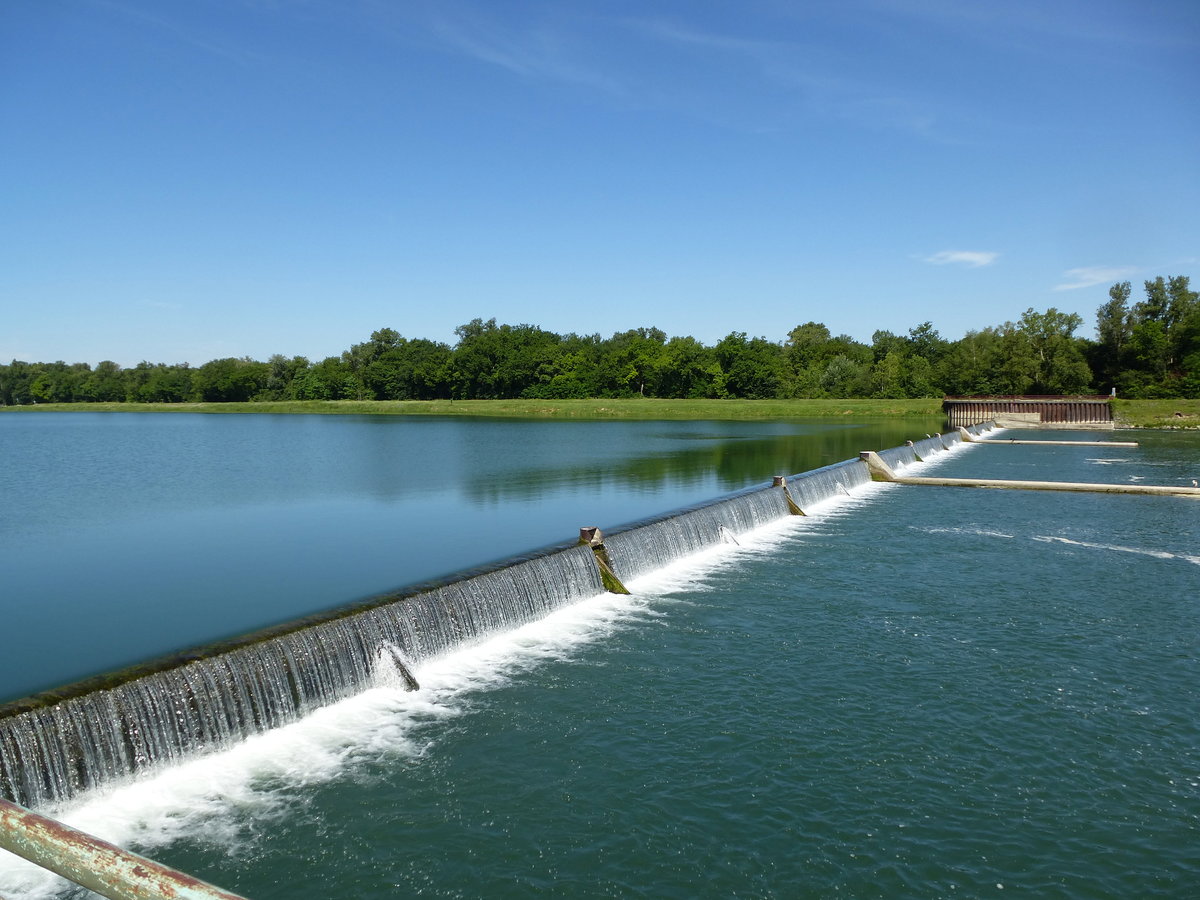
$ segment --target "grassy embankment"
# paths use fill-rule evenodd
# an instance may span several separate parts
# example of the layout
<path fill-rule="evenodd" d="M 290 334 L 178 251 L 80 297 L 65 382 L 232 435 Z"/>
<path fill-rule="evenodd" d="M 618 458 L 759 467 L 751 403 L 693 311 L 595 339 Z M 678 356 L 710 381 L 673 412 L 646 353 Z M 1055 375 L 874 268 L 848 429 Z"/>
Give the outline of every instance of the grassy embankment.
<path fill-rule="evenodd" d="M 698 400 L 629 398 L 625 399 L 570 400 L 372 401 L 289 401 L 237 403 L 92 403 L 46 404 L 6 408 L 10 410 L 101 412 L 178 412 L 207 413 L 407 415 L 474 416 L 526 418 L 605 419 L 682 419 L 686 420 L 771 419 L 854 416 L 866 417 L 935 416 L 941 413 L 940 399 L 864 400 Z"/>
<path fill-rule="evenodd" d="M 1168 428 L 1173 429 L 1186 428 L 1193 429 L 1200 428 L 1200 399 L 1127 400 L 1123 399 L 1116 399 L 1113 404 L 1117 427 L 1130 428 Z"/>
<path fill-rule="evenodd" d="M 852 417 L 938 416 L 942 412 L 940 399 L 850 400 L 808 399 L 780 400 L 694 400 L 629 398 L 625 399 L 572 400 L 372 401 L 289 401 L 242 403 L 184 403 L 172 404 L 104 403 L 44 404 L 32 406 L 0 407 L 0 411 L 136 412 L 386 415 L 422 415 L 568 419 L 631 419 L 732 420 Z M 1146 400 L 1115 400 L 1114 407 L 1118 427 L 1145 428 L 1200 428 L 1200 399 Z"/>

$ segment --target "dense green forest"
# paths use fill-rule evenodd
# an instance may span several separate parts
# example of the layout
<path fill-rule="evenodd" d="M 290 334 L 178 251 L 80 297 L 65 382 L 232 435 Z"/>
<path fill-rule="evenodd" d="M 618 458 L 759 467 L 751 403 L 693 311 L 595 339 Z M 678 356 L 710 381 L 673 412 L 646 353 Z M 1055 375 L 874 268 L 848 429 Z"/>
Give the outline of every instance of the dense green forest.
<path fill-rule="evenodd" d="M 217 359 L 198 366 L 143 362 L 129 369 L 107 360 L 97 365 L 14 361 L 0 367 L 0 405 L 76 402 L 144 402 L 317 400 L 552 399 L 644 396 L 662 398 L 911 398 L 982 394 L 1053 394 L 1110 393 L 1136 398 L 1200 397 L 1200 294 L 1191 290 L 1187 275 L 1145 282 L 1145 299 L 1134 302 L 1130 282 L 1115 284 L 1097 313 L 1095 341 L 1076 335 L 1083 322 L 1080 315 L 1028 309 L 1018 321 L 970 332 L 957 341 L 945 340 L 928 321 L 901 335 L 876 330 L 870 345 L 831 332 L 817 321 L 796 326 L 781 343 L 735 331 L 709 347 L 692 337 L 669 337 L 658 328 L 638 328 L 610 336 L 557 334 L 532 325 L 510 325 L 476 319 L 456 329 L 456 345 L 405 336 L 385 327 L 341 354 L 319 361 L 276 355 L 264 362 L 246 358 Z"/>

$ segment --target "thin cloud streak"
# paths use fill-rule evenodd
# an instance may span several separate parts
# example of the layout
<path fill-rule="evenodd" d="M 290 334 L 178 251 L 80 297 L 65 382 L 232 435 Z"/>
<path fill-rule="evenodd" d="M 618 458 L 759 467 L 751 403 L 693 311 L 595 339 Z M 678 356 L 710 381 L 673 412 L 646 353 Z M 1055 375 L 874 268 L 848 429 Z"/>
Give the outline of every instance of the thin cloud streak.
<path fill-rule="evenodd" d="M 664 18 L 578 18 L 565 14 L 542 16 L 517 27 L 470 5 L 454 4 L 430 11 L 423 24 L 444 49 L 524 78 L 576 85 L 640 106 L 648 104 L 729 127 L 776 131 L 800 111 L 826 119 L 838 119 L 857 127 L 903 132 L 944 143 L 946 138 L 934 130 L 940 119 L 936 101 L 852 74 L 861 68 L 852 57 L 829 53 L 821 47 L 787 39 L 732 36 L 684 26 Z M 726 72 L 726 83 L 742 83 L 758 103 L 726 109 L 707 92 L 698 101 L 696 82 L 661 77 L 663 53 L 700 72 Z M 747 118 L 758 123 L 747 127 Z"/>
<path fill-rule="evenodd" d="M 909 132 L 920 137 L 941 140 L 932 130 L 938 120 L 932 101 L 896 91 L 895 85 L 887 85 L 845 74 L 862 69 L 850 56 L 831 55 L 817 45 L 787 39 L 730 37 L 676 25 L 664 19 L 626 19 L 623 24 L 633 34 L 672 50 L 682 49 L 724 57 L 738 65 L 748 65 L 758 76 L 760 89 L 766 91 L 784 91 L 791 99 L 817 115 L 849 121 L 857 126 Z"/>
<path fill-rule="evenodd" d="M 445 46 L 467 57 L 482 63 L 495 66 L 524 78 L 543 78 L 553 81 L 582 85 L 608 93 L 623 93 L 624 86 L 596 65 L 585 62 L 571 30 L 548 22 L 531 23 L 519 28 L 509 26 L 459 7 L 438 10 L 429 23 L 433 33 Z"/>
<path fill-rule="evenodd" d="M 212 33 L 204 34 L 202 26 L 194 24 L 186 25 L 169 16 L 172 10 L 167 10 L 167 14 L 155 14 L 135 5 L 117 0 L 91 0 L 92 5 L 99 9 L 108 11 L 150 31 L 173 38 L 177 43 L 188 46 L 195 50 L 218 57 L 240 65 L 259 65 L 267 60 L 262 54 L 248 49 L 242 42 L 235 43 L 224 36 Z"/>
<path fill-rule="evenodd" d="M 1084 267 L 1069 269 L 1063 273 L 1063 277 L 1071 280 L 1054 286 L 1053 291 L 1066 291 L 1086 288 L 1102 284 L 1124 280 L 1137 271 L 1136 267 L 1124 266 L 1113 267 Z"/>
<path fill-rule="evenodd" d="M 939 252 L 923 258 L 924 262 L 936 265 L 961 265 L 971 268 L 977 268 L 992 265 L 1000 256 L 999 252 L 983 251 L 952 251 L 948 250 Z"/>

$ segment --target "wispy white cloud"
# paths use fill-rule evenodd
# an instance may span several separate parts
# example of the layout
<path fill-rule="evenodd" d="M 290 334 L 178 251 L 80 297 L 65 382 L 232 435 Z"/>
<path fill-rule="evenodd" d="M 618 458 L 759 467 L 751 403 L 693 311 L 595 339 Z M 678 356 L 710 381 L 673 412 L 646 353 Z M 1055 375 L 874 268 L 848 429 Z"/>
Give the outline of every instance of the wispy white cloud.
<path fill-rule="evenodd" d="M 631 31 L 662 42 L 757 55 L 769 48 L 787 47 L 777 42 L 737 37 L 729 35 L 712 33 L 689 27 L 661 18 L 632 18 L 624 20 L 625 26 Z"/>
<path fill-rule="evenodd" d="M 176 43 L 239 64 L 248 65 L 261 63 L 266 60 L 262 54 L 213 27 L 197 21 L 185 21 L 187 17 L 164 6 L 148 8 L 146 4 L 136 5 L 120 0 L 90 0 L 93 6 L 137 24 L 151 32 L 166 37 Z"/>
<path fill-rule="evenodd" d="M 745 77 L 745 96 L 758 98 L 767 109 L 778 107 L 790 116 L 799 110 L 845 121 L 861 127 L 908 132 L 926 138 L 939 138 L 934 128 L 938 120 L 934 101 L 893 83 L 864 75 L 868 68 L 851 52 L 831 49 L 809 36 L 810 29 L 787 29 L 772 37 L 739 37 L 685 26 L 663 19 L 624 19 L 622 25 L 635 37 L 647 40 L 659 48 L 655 59 L 667 54 L 690 53 L 708 69 L 726 72 L 730 79 Z"/>
<path fill-rule="evenodd" d="M 879 16 L 906 17 L 935 26 L 959 29 L 978 39 L 1029 50 L 1034 39 L 1049 41 L 1060 55 L 1064 52 L 1064 44 L 1095 45 L 1111 52 L 1114 48 L 1143 49 L 1194 48 L 1198 46 L 1196 26 L 1198 19 L 1193 3 L 1115 4 L 1102 15 L 1089 0 L 1063 0 L 1057 3 L 968 4 L 955 0 L 861 0 Z"/>
<path fill-rule="evenodd" d="M 519 23 L 507 22 L 461 5 L 447 5 L 437 10 L 430 23 L 433 32 L 444 45 L 468 57 L 521 76 L 582 85 L 608 92 L 620 92 L 622 85 L 585 51 L 586 44 L 573 23 L 552 17 Z"/>
<path fill-rule="evenodd" d="M 1066 270 L 1063 277 L 1069 280 L 1054 286 L 1053 291 L 1063 291 L 1081 289 L 1126 279 L 1138 270 L 1134 267 L 1126 266 L 1115 266 L 1111 267 L 1083 267 Z"/>
<path fill-rule="evenodd" d="M 946 250 L 924 257 L 922 261 L 936 265 L 960 265 L 972 268 L 984 267 L 993 264 L 1000 256 L 999 252 L 985 251 L 974 251 Z"/>
<path fill-rule="evenodd" d="M 806 115 L 844 121 L 856 127 L 905 132 L 927 139 L 946 140 L 937 133 L 940 102 L 870 74 L 853 53 L 834 49 L 784 21 L 778 35 L 741 35 L 670 18 L 579 15 L 554 7 L 518 21 L 493 14 L 486 5 L 447 1 L 431 6 L 422 24 L 444 49 L 527 79 L 585 87 L 631 106 L 666 109 L 729 127 L 759 131 L 792 127 Z"/>

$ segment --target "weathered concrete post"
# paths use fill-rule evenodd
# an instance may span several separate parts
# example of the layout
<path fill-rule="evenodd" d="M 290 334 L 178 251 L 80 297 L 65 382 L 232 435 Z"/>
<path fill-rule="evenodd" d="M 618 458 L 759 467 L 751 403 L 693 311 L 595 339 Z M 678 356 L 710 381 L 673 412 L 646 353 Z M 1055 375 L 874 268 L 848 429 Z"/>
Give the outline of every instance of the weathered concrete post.
<path fill-rule="evenodd" d="M 796 504 L 788 489 L 785 476 L 773 476 L 773 486 L 782 487 L 785 499 L 789 510 L 789 514 L 794 515 L 806 516 L 806 514 L 798 504 Z"/>
<path fill-rule="evenodd" d="M 603 544 L 603 535 L 601 530 L 596 526 L 580 527 L 580 538 L 579 543 L 588 545 L 591 549 L 601 575 L 601 580 L 605 590 L 612 593 L 628 595 L 632 593 L 622 583 L 613 570 L 606 550 Z"/>
<path fill-rule="evenodd" d="M 867 463 L 872 481 L 889 482 L 895 482 L 897 478 L 893 469 L 874 451 L 861 451 L 858 457 Z"/>
<path fill-rule="evenodd" d="M 405 685 L 405 691 L 410 692 L 420 690 L 420 685 L 397 649 L 388 643 L 385 647 L 391 658 L 394 666 L 403 681 Z"/>

